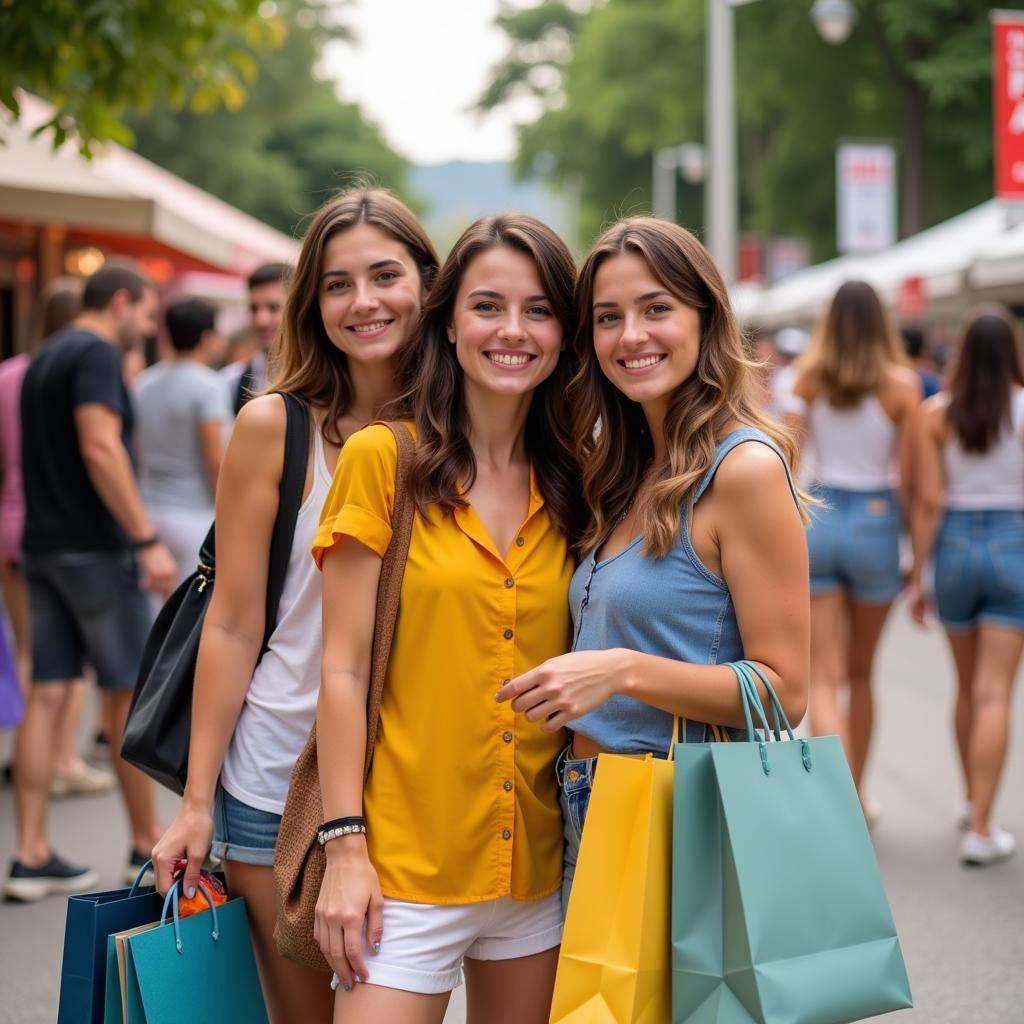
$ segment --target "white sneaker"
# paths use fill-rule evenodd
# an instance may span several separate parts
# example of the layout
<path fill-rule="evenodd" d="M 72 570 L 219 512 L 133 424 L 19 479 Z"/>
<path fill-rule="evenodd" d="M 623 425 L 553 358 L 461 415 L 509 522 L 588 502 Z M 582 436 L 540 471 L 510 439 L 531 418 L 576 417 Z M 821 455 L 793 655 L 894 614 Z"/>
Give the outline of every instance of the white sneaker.
<path fill-rule="evenodd" d="M 51 796 L 60 797 L 101 793 L 111 790 L 115 784 L 115 778 L 112 772 L 94 768 L 83 761 L 72 773 L 55 772 L 51 780 Z"/>
<path fill-rule="evenodd" d="M 1015 852 L 1016 842 L 1012 834 L 994 827 L 987 838 L 971 831 L 966 832 L 961 842 L 960 858 L 963 864 L 973 866 L 984 866 L 1009 858 Z"/>
<path fill-rule="evenodd" d="M 962 832 L 968 831 L 973 813 L 973 806 L 971 802 L 966 800 L 961 804 L 957 814 L 956 823 L 957 829 Z"/>

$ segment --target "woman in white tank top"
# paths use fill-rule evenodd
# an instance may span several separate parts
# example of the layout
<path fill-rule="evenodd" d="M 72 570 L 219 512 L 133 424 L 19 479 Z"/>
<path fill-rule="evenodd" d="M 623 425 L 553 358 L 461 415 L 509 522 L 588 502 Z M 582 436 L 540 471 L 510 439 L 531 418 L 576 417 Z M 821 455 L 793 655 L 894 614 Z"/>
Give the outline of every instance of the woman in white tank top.
<path fill-rule="evenodd" d="M 210 845 L 222 861 L 232 893 L 246 900 L 262 988 L 271 1024 L 329 1022 L 333 1015 L 333 995 L 326 976 L 279 956 L 272 937 L 276 913 L 272 867 L 274 846 L 292 769 L 315 718 L 322 650 L 320 576 L 308 555 L 343 440 L 369 422 L 393 395 L 396 355 L 409 339 L 439 261 L 416 216 L 385 190 L 351 189 L 325 204 L 310 222 L 290 285 L 268 393 L 248 401 L 238 416 L 221 468 L 216 501 L 217 580 L 203 629 L 195 684 L 188 778 L 181 809 L 153 851 L 157 888 L 166 893 L 177 865 L 185 862 L 184 887 L 191 896 Z M 276 623 L 265 655 L 256 667 L 264 626 L 269 552 L 282 470 L 286 419 L 284 403 L 273 391 L 291 392 L 309 405 L 314 429 L 306 481 Z"/>
<path fill-rule="evenodd" d="M 814 512 L 808 532 L 811 592 L 811 663 L 810 718 L 814 735 L 840 734 L 870 823 L 879 809 L 864 797 L 863 782 L 873 728 L 872 660 L 892 602 L 902 587 L 899 565 L 899 539 L 908 488 L 909 432 L 905 429 L 921 399 L 920 381 L 905 359 L 901 342 L 871 285 L 853 280 L 839 288 L 806 356 L 800 361 L 787 420 L 814 449 L 814 492 L 823 505 Z M 848 702 L 839 700 L 842 689 L 848 689 Z"/>
<path fill-rule="evenodd" d="M 1009 314 L 998 306 L 977 311 L 967 323 L 947 389 L 925 402 L 915 436 L 916 487 L 911 529 L 915 557 L 910 582 L 911 610 L 915 620 L 924 625 L 929 602 L 921 584 L 925 565 L 934 556 L 934 591 L 938 616 L 947 633 L 959 677 L 954 726 L 965 783 L 965 800 L 960 823 L 965 830 L 960 855 L 965 864 L 982 865 L 1010 856 L 1016 847 L 1013 836 L 992 824 L 992 811 L 1006 756 L 1013 684 L 1024 648 L 1024 382 L 1017 333 Z"/>

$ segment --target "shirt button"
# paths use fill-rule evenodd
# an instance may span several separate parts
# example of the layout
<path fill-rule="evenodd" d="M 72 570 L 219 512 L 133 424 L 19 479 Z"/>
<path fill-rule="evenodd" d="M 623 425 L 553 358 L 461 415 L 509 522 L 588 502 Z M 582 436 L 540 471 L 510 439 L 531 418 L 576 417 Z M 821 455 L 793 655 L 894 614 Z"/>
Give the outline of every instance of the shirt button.
<path fill-rule="evenodd" d="M 507 779 L 503 784 L 503 787 L 506 792 L 511 792 L 513 788 L 513 783 Z"/>
<path fill-rule="evenodd" d="M 521 536 L 517 537 L 515 542 L 518 547 L 521 547 L 525 545 L 525 538 Z"/>
<path fill-rule="evenodd" d="M 513 631 L 510 629 L 506 629 L 503 634 L 504 638 L 507 640 L 513 639 Z"/>
<path fill-rule="evenodd" d="M 509 743 L 511 742 L 513 737 L 511 731 L 507 731 L 502 734 L 502 738 L 504 742 Z"/>
<path fill-rule="evenodd" d="M 504 586 L 507 588 L 511 588 L 516 584 L 513 578 L 509 577 L 504 580 Z"/>
<path fill-rule="evenodd" d="M 504 829 L 501 834 L 504 840 L 508 840 L 511 838 L 512 834 L 509 829 Z"/>

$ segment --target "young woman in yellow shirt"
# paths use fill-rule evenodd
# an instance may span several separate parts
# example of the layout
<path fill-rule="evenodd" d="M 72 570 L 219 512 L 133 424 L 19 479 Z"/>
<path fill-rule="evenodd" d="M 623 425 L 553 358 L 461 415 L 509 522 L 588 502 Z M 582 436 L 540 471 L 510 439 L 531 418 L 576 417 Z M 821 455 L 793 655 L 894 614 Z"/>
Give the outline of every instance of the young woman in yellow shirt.
<path fill-rule="evenodd" d="M 334 1021 L 402 1020 L 405 1024 L 439 1024 L 464 969 L 470 1023 L 541 1024 L 547 1020 L 561 931 L 562 826 L 553 764 L 564 741 L 494 699 L 504 682 L 568 648 L 568 592 L 580 499 L 564 394 L 574 369 L 572 351 L 574 264 L 565 246 L 551 230 L 529 216 L 507 215 L 481 219 L 468 229 L 449 255 L 426 304 L 419 337 L 406 352 L 400 379 L 408 385 L 393 414 L 409 423 L 418 443 L 408 485 L 417 507 L 370 775 L 363 790 L 366 707 L 377 582 L 391 530 L 397 444 L 386 426 L 371 426 L 351 438 L 342 453 L 313 550 L 324 571 L 324 660 L 317 720 L 320 774 L 326 818 L 365 816 L 365 829 L 326 842 L 327 866 L 316 915 L 316 936 L 339 981 Z"/>

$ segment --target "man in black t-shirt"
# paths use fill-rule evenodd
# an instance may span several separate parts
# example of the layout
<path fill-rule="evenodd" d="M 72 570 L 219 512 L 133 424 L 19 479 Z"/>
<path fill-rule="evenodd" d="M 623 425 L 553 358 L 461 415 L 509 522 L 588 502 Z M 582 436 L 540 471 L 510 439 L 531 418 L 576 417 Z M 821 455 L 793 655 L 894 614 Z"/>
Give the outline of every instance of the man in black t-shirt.
<path fill-rule="evenodd" d="M 52 893 L 76 892 L 96 884 L 96 872 L 64 862 L 50 847 L 45 828 L 59 716 L 73 680 L 90 664 L 102 693 L 106 728 L 113 750 L 118 751 L 149 622 L 145 590 L 168 593 L 177 575 L 173 559 L 155 534 L 136 488 L 130 454 L 133 413 L 121 371 L 121 353 L 154 331 L 158 297 L 151 281 L 126 266 L 109 266 L 92 275 L 84 286 L 82 315 L 40 347 L 27 370 L 21 394 L 22 460 L 26 515 L 23 543 L 25 577 L 29 587 L 32 634 L 33 680 L 15 750 L 15 771 L 18 847 L 3 888 L 6 897 L 31 901 Z M 130 823 L 133 845 L 128 867 L 145 859 L 159 835 L 151 781 L 118 757 L 115 764 Z"/>

